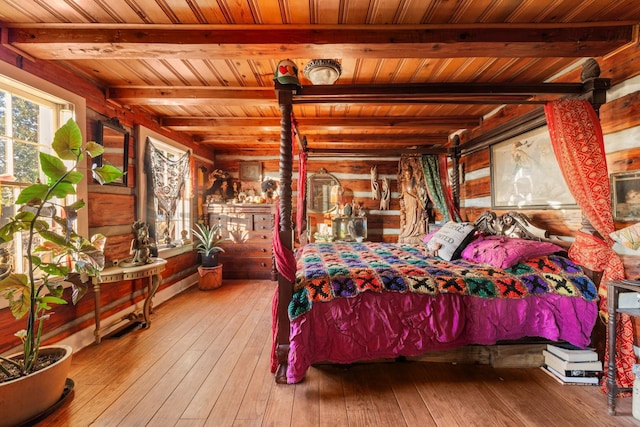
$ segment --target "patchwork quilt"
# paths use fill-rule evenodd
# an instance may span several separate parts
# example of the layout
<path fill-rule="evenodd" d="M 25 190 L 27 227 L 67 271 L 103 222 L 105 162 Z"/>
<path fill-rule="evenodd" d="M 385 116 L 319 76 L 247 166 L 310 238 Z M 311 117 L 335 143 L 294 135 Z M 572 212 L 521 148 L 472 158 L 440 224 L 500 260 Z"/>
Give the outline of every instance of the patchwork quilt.
<path fill-rule="evenodd" d="M 289 317 L 294 319 L 309 311 L 314 303 L 326 302 L 338 298 L 352 298 L 363 292 L 383 292 L 414 293 L 430 295 L 445 294 L 467 295 L 485 299 L 522 299 L 531 295 L 552 294 L 592 301 L 597 300 L 597 290 L 593 282 L 585 275 L 580 267 L 567 258 L 555 254 L 526 260 L 508 269 L 498 269 L 486 264 L 480 264 L 463 260 L 446 261 L 429 255 L 421 245 L 366 242 L 335 242 L 331 243 L 314 243 L 305 245 L 297 255 L 297 272 L 293 298 L 289 306 Z"/>

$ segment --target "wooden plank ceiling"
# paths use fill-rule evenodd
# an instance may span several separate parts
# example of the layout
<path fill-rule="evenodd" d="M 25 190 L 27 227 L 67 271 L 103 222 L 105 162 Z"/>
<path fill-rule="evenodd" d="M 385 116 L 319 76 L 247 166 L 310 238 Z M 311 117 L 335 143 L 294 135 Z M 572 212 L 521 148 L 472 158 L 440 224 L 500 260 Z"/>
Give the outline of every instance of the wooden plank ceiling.
<path fill-rule="evenodd" d="M 55 61 L 103 86 L 109 100 L 119 105 L 141 107 L 166 126 L 220 151 L 276 152 L 280 141 L 280 113 L 274 90 L 273 73 L 280 60 L 289 58 L 298 65 L 304 93 L 329 92 L 334 98 L 319 103 L 312 97 L 293 106 L 299 134 L 305 137 L 310 150 L 349 150 L 406 149 L 446 146 L 453 133 L 476 126 L 502 103 L 524 101 L 535 95 L 526 86 L 547 82 L 589 57 L 599 58 L 633 41 L 640 18 L 640 2 L 633 0 L 548 1 L 482 0 L 338 0 L 108 0 L 85 1 L 67 0 L 0 0 L 1 43 L 27 57 Z M 302 73 L 305 65 L 316 57 L 339 60 L 343 72 L 334 87 L 313 87 Z M 384 99 L 373 96 L 356 96 L 362 87 L 393 89 L 404 95 Z M 447 93 L 455 83 L 463 90 L 468 83 L 487 85 L 486 93 Z M 490 85 L 521 84 L 518 94 L 502 94 Z M 336 96 L 343 92 L 354 96 Z"/>

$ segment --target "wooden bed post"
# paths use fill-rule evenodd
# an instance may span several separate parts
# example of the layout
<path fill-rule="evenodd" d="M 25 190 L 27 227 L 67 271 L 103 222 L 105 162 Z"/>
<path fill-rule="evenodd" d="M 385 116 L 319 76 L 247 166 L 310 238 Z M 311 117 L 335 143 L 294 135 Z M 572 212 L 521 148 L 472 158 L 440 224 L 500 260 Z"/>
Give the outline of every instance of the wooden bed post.
<path fill-rule="evenodd" d="M 293 162 L 292 145 L 292 93 L 294 89 L 289 88 L 276 82 L 276 93 L 281 113 L 280 154 L 279 168 L 280 176 L 280 222 L 277 224 L 282 245 L 288 250 L 292 250 L 293 245 L 292 216 L 292 166 Z M 290 322 L 288 315 L 288 305 L 292 298 L 293 284 L 278 271 L 278 294 L 277 317 L 276 354 L 278 365 L 275 377 L 277 383 L 287 384 L 287 379 L 286 375 L 288 363 Z"/>
<path fill-rule="evenodd" d="M 607 89 L 611 88 L 611 83 L 610 79 L 600 78 L 601 71 L 599 65 L 595 59 L 590 58 L 583 64 L 583 68 L 581 74 L 581 82 L 583 86 L 584 93 L 583 97 L 589 101 L 593 107 L 599 118 L 599 112 L 601 105 L 606 104 L 606 97 Z"/>
<path fill-rule="evenodd" d="M 453 148 L 452 153 L 452 167 L 453 171 L 451 180 L 452 192 L 453 203 L 455 208 L 459 210 L 460 206 L 460 186 L 459 157 L 459 150 L 460 138 L 457 134 L 453 136 L 452 145 Z"/>

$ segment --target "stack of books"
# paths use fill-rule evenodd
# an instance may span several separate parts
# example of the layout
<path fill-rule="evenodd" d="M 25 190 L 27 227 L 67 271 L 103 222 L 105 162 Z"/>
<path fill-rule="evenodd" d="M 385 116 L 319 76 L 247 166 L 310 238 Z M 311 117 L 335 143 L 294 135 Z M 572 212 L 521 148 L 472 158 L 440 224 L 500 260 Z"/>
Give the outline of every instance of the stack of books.
<path fill-rule="evenodd" d="M 602 362 L 598 360 L 598 356 L 595 350 L 590 348 L 583 349 L 567 343 L 558 343 L 556 344 L 547 344 L 547 349 L 543 351 L 545 362 L 543 369 L 560 382 L 564 384 L 585 384 L 598 385 L 603 373 L 603 367 Z"/>

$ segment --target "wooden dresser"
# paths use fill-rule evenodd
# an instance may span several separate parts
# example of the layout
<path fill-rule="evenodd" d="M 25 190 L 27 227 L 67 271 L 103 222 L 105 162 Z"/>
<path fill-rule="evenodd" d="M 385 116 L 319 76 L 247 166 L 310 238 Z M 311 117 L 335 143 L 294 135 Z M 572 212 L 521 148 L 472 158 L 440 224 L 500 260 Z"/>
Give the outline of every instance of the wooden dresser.
<path fill-rule="evenodd" d="M 275 212 L 275 206 L 268 204 L 209 204 L 203 206 L 208 215 L 209 224 L 219 224 L 222 236 L 226 241 L 222 246 L 225 252 L 219 254 L 219 259 L 223 266 L 223 278 L 232 279 L 266 279 L 277 280 L 275 261 L 272 254 L 272 237 Z"/>

